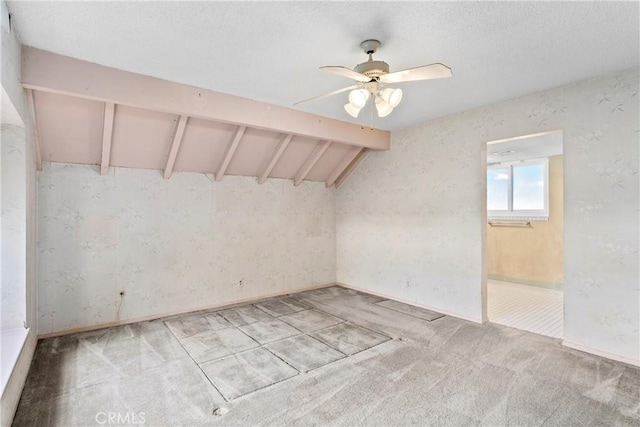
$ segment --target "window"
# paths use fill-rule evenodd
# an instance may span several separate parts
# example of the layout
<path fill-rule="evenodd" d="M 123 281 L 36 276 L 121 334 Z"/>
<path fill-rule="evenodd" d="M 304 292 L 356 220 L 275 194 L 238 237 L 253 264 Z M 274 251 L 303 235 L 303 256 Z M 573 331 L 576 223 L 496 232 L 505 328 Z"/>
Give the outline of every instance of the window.
<path fill-rule="evenodd" d="M 549 215 L 548 198 L 548 159 L 529 160 L 489 165 L 487 169 L 487 207 L 489 219 L 516 219 L 523 220 L 528 219 L 547 220 Z"/>

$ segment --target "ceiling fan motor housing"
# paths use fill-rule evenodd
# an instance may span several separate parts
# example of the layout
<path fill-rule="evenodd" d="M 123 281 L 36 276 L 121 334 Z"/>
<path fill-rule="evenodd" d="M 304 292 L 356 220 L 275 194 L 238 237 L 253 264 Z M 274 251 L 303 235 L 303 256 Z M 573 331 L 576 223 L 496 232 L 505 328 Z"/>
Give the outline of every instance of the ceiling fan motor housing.
<path fill-rule="evenodd" d="M 375 78 L 385 74 L 389 73 L 389 65 L 383 61 L 379 61 L 369 60 L 369 61 L 359 64 L 353 70 L 368 77 Z"/>
<path fill-rule="evenodd" d="M 373 39 L 369 39 L 362 42 L 360 46 L 368 57 L 368 61 L 358 64 L 352 69 L 340 66 L 325 66 L 319 68 L 353 80 L 355 84 L 295 104 L 316 100 L 344 92 L 350 91 L 349 103 L 345 105 L 346 112 L 356 118 L 369 96 L 375 97 L 375 105 L 380 117 L 386 117 L 399 103 L 402 96 L 402 90 L 384 87 L 388 84 L 452 77 L 451 69 L 444 64 L 436 63 L 390 73 L 388 64 L 384 61 L 374 60 L 373 56 L 380 46 L 380 41 Z M 355 99 L 359 97 L 365 99 Z"/>
<path fill-rule="evenodd" d="M 362 42 L 360 46 L 369 57 L 368 61 L 357 65 L 353 70 L 357 72 L 373 79 L 375 79 L 381 75 L 389 73 L 389 65 L 383 61 L 375 61 L 372 56 L 380 46 L 380 41 L 373 39 L 369 39 Z"/>

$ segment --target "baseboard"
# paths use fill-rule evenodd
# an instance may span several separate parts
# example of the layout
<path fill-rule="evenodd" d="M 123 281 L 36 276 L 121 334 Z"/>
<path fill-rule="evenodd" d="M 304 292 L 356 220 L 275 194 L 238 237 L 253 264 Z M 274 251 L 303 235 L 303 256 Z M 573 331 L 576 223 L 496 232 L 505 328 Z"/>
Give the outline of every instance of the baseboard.
<path fill-rule="evenodd" d="M 472 318 L 435 307 L 408 301 L 377 292 L 338 282 L 337 285 L 346 288 L 374 295 L 391 300 L 441 313 L 449 316 L 458 318 L 476 323 L 482 323 L 482 321 L 478 319 Z M 609 359 L 640 367 L 640 360 L 636 360 L 611 353 L 595 349 L 562 340 L 562 345 L 569 348 L 588 353 Z"/>
<path fill-rule="evenodd" d="M 346 288 L 370 294 L 383 298 L 395 301 L 436 312 L 449 316 L 481 324 L 483 323 L 481 319 L 473 318 L 436 307 L 426 305 L 408 301 L 391 296 L 381 293 L 362 288 L 357 287 L 342 283 L 338 282 L 337 285 Z"/>
<path fill-rule="evenodd" d="M 337 285 L 336 281 L 319 285 L 285 291 L 232 301 L 223 303 L 204 306 L 172 312 L 161 313 L 148 316 L 135 318 L 119 321 L 105 323 L 84 327 L 54 332 L 37 335 L 37 339 L 42 339 L 66 335 L 76 333 L 85 332 L 112 327 L 147 321 L 204 310 L 221 309 L 253 301 L 257 301 L 262 299 L 276 297 L 294 293 L 323 288 Z"/>
<path fill-rule="evenodd" d="M 569 348 L 592 354 L 616 361 L 625 363 L 633 366 L 640 367 L 640 360 L 636 360 L 611 353 L 604 351 L 595 349 L 578 344 L 573 343 L 563 340 L 562 345 Z"/>

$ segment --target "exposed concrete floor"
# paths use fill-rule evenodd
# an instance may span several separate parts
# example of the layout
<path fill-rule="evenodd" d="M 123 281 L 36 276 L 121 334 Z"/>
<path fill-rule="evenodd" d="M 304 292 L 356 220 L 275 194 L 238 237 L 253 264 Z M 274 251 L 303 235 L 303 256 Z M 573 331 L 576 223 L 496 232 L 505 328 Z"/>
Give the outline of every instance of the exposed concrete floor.
<path fill-rule="evenodd" d="M 559 340 L 492 324 L 480 325 L 384 301 L 377 297 L 333 286 L 226 310 L 203 312 L 43 340 L 39 343 L 14 422 L 15 426 L 74 425 L 108 425 L 108 413 L 120 414 L 119 424 L 174 425 L 449 425 L 453 426 L 486 425 L 566 426 L 640 425 L 640 369 L 562 347 Z"/>

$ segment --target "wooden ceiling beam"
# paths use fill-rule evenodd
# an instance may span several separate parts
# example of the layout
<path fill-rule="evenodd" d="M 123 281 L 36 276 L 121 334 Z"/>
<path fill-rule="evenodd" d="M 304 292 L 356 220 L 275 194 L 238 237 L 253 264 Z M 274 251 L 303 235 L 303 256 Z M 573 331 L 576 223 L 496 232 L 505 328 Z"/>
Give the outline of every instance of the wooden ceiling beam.
<path fill-rule="evenodd" d="M 103 125 L 102 152 L 101 161 L 101 175 L 108 175 L 110 164 L 110 157 L 112 141 L 113 123 L 114 120 L 115 104 L 107 102 L 105 105 Z"/>
<path fill-rule="evenodd" d="M 358 147 L 351 147 L 345 156 L 329 175 L 325 182 L 326 187 L 329 187 L 334 184 L 340 175 L 342 174 L 355 158 L 364 148 Z"/>
<path fill-rule="evenodd" d="M 221 181 L 226 171 L 241 140 L 247 127 L 243 126 L 239 126 L 236 131 L 234 137 L 232 141 L 229 145 L 222 163 L 219 169 L 215 175 L 215 181 Z"/>
<path fill-rule="evenodd" d="M 23 87 L 31 89 L 174 114 L 296 135 L 381 150 L 388 150 L 390 146 L 390 132 L 366 128 L 358 125 L 316 115 L 289 108 L 268 104 L 244 98 L 125 71 L 25 46 L 22 50 L 21 78 Z"/>
<path fill-rule="evenodd" d="M 33 90 L 27 88 L 27 100 L 32 122 L 32 139 L 33 141 L 36 159 L 36 167 L 38 171 L 42 171 L 42 157 L 41 153 L 40 140 L 37 117 L 35 107 L 35 102 Z"/>
<path fill-rule="evenodd" d="M 169 154 L 163 175 L 165 179 L 169 179 L 173 171 L 178 152 L 181 145 L 184 133 L 188 119 L 188 116 L 184 115 L 180 116 L 172 142 Z"/>
<path fill-rule="evenodd" d="M 313 167 L 318 161 L 331 144 L 333 141 L 324 141 L 323 143 L 318 143 L 311 154 L 296 174 L 294 181 L 294 185 L 297 186 L 304 180 Z"/>
<path fill-rule="evenodd" d="M 335 183 L 336 188 L 339 188 L 349 177 L 355 170 L 368 154 L 369 150 L 365 148 L 361 150 L 349 165 L 344 171 L 337 179 Z"/>
<path fill-rule="evenodd" d="M 269 176 L 271 172 L 286 149 L 293 137 L 294 136 L 290 134 L 282 137 L 276 147 L 271 157 L 260 174 L 258 178 L 258 183 L 261 184 L 265 182 Z"/>

